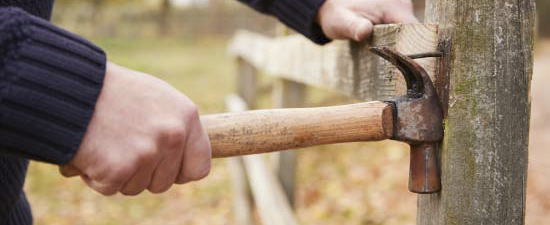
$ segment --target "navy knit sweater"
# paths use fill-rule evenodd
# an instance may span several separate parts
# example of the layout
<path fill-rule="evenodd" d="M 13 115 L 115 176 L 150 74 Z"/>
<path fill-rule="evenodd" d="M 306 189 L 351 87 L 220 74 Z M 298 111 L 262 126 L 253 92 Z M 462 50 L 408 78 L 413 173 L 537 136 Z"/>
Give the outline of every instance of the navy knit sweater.
<path fill-rule="evenodd" d="M 69 162 L 77 150 L 86 130 L 102 86 L 105 71 L 106 57 L 102 50 L 84 39 L 57 27 L 48 22 L 52 10 L 53 0 L 0 0 L 0 224 L 33 224 L 29 205 L 22 190 L 29 159 L 56 164 L 65 164 Z M 317 11 L 324 0 L 240 0 L 259 11 L 276 16 L 283 22 L 317 43 L 322 44 L 329 41 L 314 22 Z"/>

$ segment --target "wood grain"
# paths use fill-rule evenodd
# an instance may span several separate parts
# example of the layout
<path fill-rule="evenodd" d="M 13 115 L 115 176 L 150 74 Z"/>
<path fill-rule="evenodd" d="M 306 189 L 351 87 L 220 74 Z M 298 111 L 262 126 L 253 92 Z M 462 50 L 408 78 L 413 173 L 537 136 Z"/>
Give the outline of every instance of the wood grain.
<path fill-rule="evenodd" d="M 533 0 L 472 1 L 466 0 L 427 0 L 427 22 L 440 23 L 440 48 L 446 53 L 438 77 L 441 82 L 437 85 L 444 105 L 447 110 L 444 139 L 441 150 L 442 182 L 442 191 L 438 194 L 419 196 L 417 224 L 425 225 L 456 224 L 496 224 L 500 225 L 525 223 L 525 203 L 528 151 L 528 141 L 530 110 L 530 85 L 532 73 L 535 6 Z"/>
<path fill-rule="evenodd" d="M 360 100 L 384 100 L 399 95 L 403 95 L 406 91 L 403 78 L 395 68 L 383 59 L 369 52 L 368 47 L 373 46 L 388 46 L 404 54 L 411 54 L 435 51 L 437 47 L 437 25 L 415 24 L 400 25 L 375 25 L 373 37 L 369 43 L 359 43 L 344 41 L 336 41 L 324 46 L 319 46 L 298 35 L 270 38 L 245 31 L 238 32 L 228 49 L 230 53 L 247 61 L 257 68 L 271 75 L 283 77 L 297 82 L 324 88 L 345 94 Z M 432 58 L 418 59 L 430 75 L 434 74 L 436 59 Z"/>
<path fill-rule="evenodd" d="M 370 102 L 339 106 L 311 108 L 277 109 L 251 111 L 202 116 L 201 120 L 209 135 L 212 147 L 213 157 L 223 157 L 262 153 L 288 149 L 335 143 L 365 141 L 374 141 L 388 139 L 393 133 L 393 122 L 391 106 L 387 103 L 375 101 Z"/>

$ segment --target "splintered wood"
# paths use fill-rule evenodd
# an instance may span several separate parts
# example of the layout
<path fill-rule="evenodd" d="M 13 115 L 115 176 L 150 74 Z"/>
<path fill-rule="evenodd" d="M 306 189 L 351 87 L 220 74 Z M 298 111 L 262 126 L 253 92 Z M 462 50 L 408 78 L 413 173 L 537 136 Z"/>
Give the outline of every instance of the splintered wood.
<path fill-rule="evenodd" d="M 412 54 L 437 51 L 437 25 L 416 24 L 398 25 L 376 25 L 370 43 L 358 43 L 346 41 L 335 41 L 324 46 L 315 45 L 305 38 L 298 35 L 271 38 L 245 31 L 238 32 L 231 44 L 229 50 L 230 54 L 245 60 L 257 68 L 271 75 L 282 77 L 301 83 L 329 89 L 333 91 L 342 93 L 360 100 L 384 100 L 407 93 L 404 80 L 395 67 L 383 59 L 369 52 L 369 46 L 387 46 L 405 54 Z M 427 71 L 433 79 L 436 63 L 436 58 L 425 58 L 417 60 Z"/>

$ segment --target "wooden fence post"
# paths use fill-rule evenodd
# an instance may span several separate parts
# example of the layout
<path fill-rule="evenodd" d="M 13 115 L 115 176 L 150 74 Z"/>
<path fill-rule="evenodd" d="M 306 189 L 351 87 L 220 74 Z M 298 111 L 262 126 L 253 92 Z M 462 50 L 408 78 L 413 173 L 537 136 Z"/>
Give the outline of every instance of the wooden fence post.
<path fill-rule="evenodd" d="M 273 108 L 290 108 L 303 107 L 305 103 L 306 94 L 306 86 L 303 84 L 283 78 L 279 78 L 274 81 L 272 96 L 273 102 Z M 277 153 L 277 164 L 276 168 L 277 176 L 281 183 L 289 203 L 293 208 L 295 201 L 295 186 L 297 158 L 297 152 L 293 150 Z M 276 33 L 281 36 L 288 36 L 291 32 L 289 28 L 283 24 L 279 24 L 276 28 Z"/>
<path fill-rule="evenodd" d="M 234 207 L 233 207 L 236 224 L 249 225 L 254 224 L 253 217 L 253 209 L 252 198 L 243 158 L 241 157 L 232 157 L 227 159 L 228 167 L 231 172 L 230 174 L 232 183 Z M 237 58 L 237 92 L 239 97 L 244 100 L 247 108 L 253 108 L 255 104 L 257 71 L 256 69 L 241 58 Z"/>
<path fill-rule="evenodd" d="M 533 0 L 472 1 L 468 0 L 427 0 L 426 18 L 428 23 L 439 23 L 440 49 L 445 53 L 436 81 L 443 104 L 447 110 L 445 124 L 445 137 L 441 146 L 442 193 L 419 196 L 417 224 L 525 224 L 525 211 L 530 105 L 530 85 L 532 73 L 535 4 Z"/>
<path fill-rule="evenodd" d="M 273 91 L 273 104 L 274 108 L 287 108 L 304 107 L 306 94 L 305 93 L 306 89 L 305 85 L 289 80 L 282 78 L 280 78 L 275 81 Z M 290 204 L 294 207 L 294 196 L 297 156 L 297 151 L 293 150 L 291 151 L 285 151 L 279 153 L 277 173 Z"/>

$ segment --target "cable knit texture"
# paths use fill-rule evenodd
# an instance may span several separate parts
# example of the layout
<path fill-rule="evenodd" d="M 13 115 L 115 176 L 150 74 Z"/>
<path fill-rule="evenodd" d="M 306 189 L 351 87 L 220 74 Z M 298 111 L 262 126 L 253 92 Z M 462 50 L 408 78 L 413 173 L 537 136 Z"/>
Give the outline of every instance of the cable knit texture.
<path fill-rule="evenodd" d="M 0 224 L 33 224 L 29 205 L 22 190 L 29 159 L 58 164 L 64 164 L 70 161 L 78 148 L 89 123 L 102 86 L 105 70 L 106 58 L 102 50 L 83 39 L 49 23 L 53 2 L 52 0 L 0 0 Z"/>
<path fill-rule="evenodd" d="M 0 145 L 4 151 L 22 156 L 26 158 L 60 164 L 67 163 L 78 148 L 81 140 L 85 132 L 102 85 L 105 68 L 105 57 L 101 50 L 80 38 L 51 25 L 47 21 L 31 16 L 16 8 L 5 8 L 0 16 L 0 28 L 6 35 L 0 36 L 0 44 L 3 50 L 0 86 Z"/>

